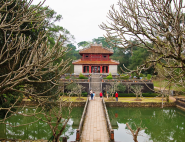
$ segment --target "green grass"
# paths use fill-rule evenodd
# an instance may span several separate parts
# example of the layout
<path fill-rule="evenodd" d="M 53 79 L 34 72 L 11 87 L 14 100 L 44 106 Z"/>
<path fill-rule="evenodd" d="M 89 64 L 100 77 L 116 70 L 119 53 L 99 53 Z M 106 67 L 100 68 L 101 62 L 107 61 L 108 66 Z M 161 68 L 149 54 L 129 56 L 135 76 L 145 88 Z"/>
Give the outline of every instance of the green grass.
<path fill-rule="evenodd" d="M 162 97 L 154 97 L 156 98 L 152 97 L 144 97 L 140 98 L 143 100 L 141 101 L 135 101 L 136 97 L 118 97 L 118 101 L 121 102 L 162 102 Z M 109 99 L 105 98 L 104 97 L 105 102 L 109 102 Z M 175 102 L 172 100 L 170 100 L 170 102 Z M 163 102 L 167 102 L 165 101 L 163 100 Z M 116 99 L 114 98 L 113 98 L 114 100 Z"/>
<path fill-rule="evenodd" d="M 153 80 L 154 87 L 158 87 L 156 88 L 160 89 L 160 86 L 162 90 L 165 86 L 166 91 L 167 90 L 169 89 L 169 86 L 167 86 L 168 81 L 157 79 L 159 80 Z M 171 84 L 170 90 L 179 91 L 185 91 L 183 87 L 179 87 L 174 84 Z"/>

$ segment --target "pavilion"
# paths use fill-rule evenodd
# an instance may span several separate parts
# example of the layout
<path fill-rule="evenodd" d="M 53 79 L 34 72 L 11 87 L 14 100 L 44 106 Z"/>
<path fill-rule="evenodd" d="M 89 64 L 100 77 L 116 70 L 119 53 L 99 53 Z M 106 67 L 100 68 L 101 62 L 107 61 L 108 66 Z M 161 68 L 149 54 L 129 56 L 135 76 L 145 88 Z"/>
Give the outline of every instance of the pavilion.
<path fill-rule="evenodd" d="M 79 53 L 82 57 L 81 59 L 73 61 L 72 63 L 74 66 L 74 74 L 87 73 L 105 73 L 117 74 L 117 65 L 119 65 L 119 61 L 116 61 L 109 58 L 113 53 L 113 49 L 102 47 L 102 44 L 91 44 L 90 47 L 86 48 L 83 49 L 79 51 Z"/>

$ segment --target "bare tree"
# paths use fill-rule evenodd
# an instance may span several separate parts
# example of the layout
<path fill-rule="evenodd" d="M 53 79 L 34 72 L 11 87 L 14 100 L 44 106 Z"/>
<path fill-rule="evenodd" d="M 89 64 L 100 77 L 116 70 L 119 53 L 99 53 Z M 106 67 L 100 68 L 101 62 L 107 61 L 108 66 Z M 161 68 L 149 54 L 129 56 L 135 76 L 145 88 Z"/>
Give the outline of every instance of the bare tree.
<path fill-rule="evenodd" d="M 142 93 L 143 86 L 139 85 L 132 85 L 131 87 L 130 85 L 131 92 L 133 92 L 136 96 L 136 100 L 142 100 L 137 98 L 139 97 L 137 96 L 140 96 L 141 99 Z"/>
<path fill-rule="evenodd" d="M 184 9 L 183 0 L 171 1 L 173 0 L 119 0 L 118 4 L 119 10 L 116 10 L 116 6 L 112 5 L 107 17 L 109 18 L 108 24 L 102 23 L 100 26 L 100 28 L 106 31 L 106 38 L 108 42 L 116 41 L 118 47 L 127 49 L 135 46 L 147 49 L 152 55 L 147 59 L 146 63 L 139 67 L 134 71 L 140 74 L 142 70 L 145 70 L 152 66 L 157 67 L 156 65 L 160 65 L 166 72 L 167 76 L 164 77 L 173 82 L 174 82 L 184 86 L 185 63 L 184 42 L 184 34 L 185 28 L 184 15 L 183 11 Z"/>
<path fill-rule="evenodd" d="M 120 91 L 124 92 L 126 90 L 126 86 L 125 86 L 122 84 L 118 82 L 112 82 L 110 83 L 104 87 L 104 89 L 106 92 L 107 90 L 110 95 L 111 95 L 111 99 L 112 99 L 114 94 L 115 94 L 116 91 Z"/>
<path fill-rule="evenodd" d="M 108 85 L 106 85 L 106 91 L 108 91 L 111 96 L 112 98 L 114 94 L 118 89 L 118 84 L 120 83 L 116 82 L 112 82 Z"/>
<path fill-rule="evenodd" d="M 60 36 L 54 47 L 50 47 L 47 43 L 47 40 L 44 33 L 40 32 L 37 38 L 33 43 L 31 40 L 31 36 L 27 36 L 20 32 L 27 31 L 34 29 L 38 29 L 40 25 L 43 21 L 46 15 L 43 15 L 43 11 L 37 11 L 41 4 L 31 7 L 31 2 L 29 3 L 19 0 L 12 0 L 10 1 L 3 2 L 0 10 L 1 14 L 1 21 L 0 30 L 4 32 L 4 43 L 5 44 L 1 45 L 0 67 L 5 69 L 0 73 L 0 94 L 6 93 L 8 91 L 16 91 L 28 95 L 36 96 L 45 94 L 45 93 L 58 85 L 58 80 L 61 75 L 62 74 L 69 69 L 68 62 L 69 64 L 70 59 L 65 61 L 63 60 L 59 63 L 55 63 L 55 61 L 63 56 L 66 52 L 67 48 L 63 46 L 65 41 L 64 37 Z M 29 86 L 24 84 L 45 83 L 47 82 L 53 85 L 52 87 L 47 89 L 42 92 L 37 93 L 33 91 L 29 92 L 24 89 Z M 45 81 L 43 77 L 49 73 L 55 74 Z M 26 26 L 22 29 L 21 25 L 26 22 L 27 23 L 32 23 L 32 27 Z M 12 15 L 11 19 L 6 19 L 10 14 Z M 9 9 L 7 7 L 12 5 L 13 2 L 13 8 Z M 22 90 L 20 85 L 17 89 L 16 87 L 23 83 Z M 59 39 L 63 39 L 63 42 L 59 42 Z M 20 6 L 19 5 L 20 3 L 24 3 Z"/>
<path fill-rule="evenodd" d="M 69 111 L 69 115 L 66 120 L 62 114 L 62 108 L 65 104 L 64 100 L 59 99 L 61 91 L 58 87 L 59 81 L 60 76 L 68 70 L 70 66 L 67 64 L 72 60 L 68 59 L 64 61 L 62 58 L 67 51 L 65 44 L 66 39 L 65 36 L 60 36 L 53 47 L 50 47 L 47 39 L 45 31 L 40 30 L 41 25 L 44 24 L 44 20 L 46 16 L 44 9 L 40 10 L 38 9 L 43 5 L 40 3 L 35 6 L 31 6 L 32 0 L 28 2 L 23 0 L 2 0 L 0 3 L 0 48 L 0 66 L 1 70 L 0 73 L 0 94 L 1 104 L 7 101 L 5 95 L 14 92 L 19 92 L 17 99 L 8 107 L 1 107 L 0 111 L 4 110 L 6 112 L 4 116 L 0 121 L 0 123 L 6 123 L 6 120 L 15 114 L 26 116 L 33 116 L 37 118 L 36 122 L 37 121 L 41 120 L 47 123 L 50 127 L 52 131 L 54 136 L 53 141 L 59 141 L 59 137 L 64 129 L 70 117 L 71 107 L 68 107 Z M 36 101 L 35 111 L 30 114 L 20 113 L 19 110 L 23 110 L 26 106 L 20 107 L 15 112 L 13 108 L 16 108 L 17 103 L 20 99 L 20 94 L 24 94 L 26 96 L 31 96 L 32 101 Z M 44 86 L 40 91 L 36 88 L 41 85 L 48 83 L 49 87 Z M 55 88 L 57 90 L 51 95 L 47 95 L 48 92 Z M 30 30 L 35 34 L 35 40 L 29 34 Z M 42 117 L 37 116 L 37 114 L 42 114 L 46 119 Z M 61 62 L 54 62 L 58 59 L 61 59 Z M 62 122 L 62 126 L 58 127 Z M 39 31 L 39 33 L 35 32 L 33 31 Z M 58 103 L 60 106 L 58 110 Z M 21 125 L 27 125 L 26 123 Z M 7 124 L 11 126 L 8 122 Z"/>
<path fill-rule="evenodd" d="M 83 99 L 81 97 L 82 91 L 86 88 L 82 86 L 83 85 L 78 84 L 72 88 L 73 94 L 77 95 L 78 96 L 78 100 L 79 100 Z"/>
<path fill-rule="evenodd" d="M 127 128 L 129 129 L 133 137 L 134 142 L 139 142 L 137 140 L 137 136 L 138 136 L 140 131 L 144 129 L 148 129 L 146 128 L 147 127 L 143 128 L 140 126 L 141 127 L 136 126 L 136 123 L 135 125 L 137 129 L 136 131 L 132 130 L 132 128 L 128 125 L 130 124 L 126 123 Z M 141 123 L 142 123 L 142 122 L 141 121 Z M 140 123 L 140 125 L 141 125 L 141 124 Z"/>

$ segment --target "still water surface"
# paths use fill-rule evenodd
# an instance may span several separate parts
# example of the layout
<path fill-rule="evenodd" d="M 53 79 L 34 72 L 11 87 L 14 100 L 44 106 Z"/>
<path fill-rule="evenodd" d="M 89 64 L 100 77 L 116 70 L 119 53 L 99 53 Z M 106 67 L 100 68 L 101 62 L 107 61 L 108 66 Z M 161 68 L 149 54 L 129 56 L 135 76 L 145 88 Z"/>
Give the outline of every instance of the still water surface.
<path fill-rule="evenodd" d="M 36 140 L 40 139 L 49 140 L 49 139 L 52 135 L 51 129 L 50 128 L 48 124 L 42 121 L 38 121 L 38 122 L 24 126 L 16 127 L 12 127 L 8 125 L 2 124 L 0 124 L 0 140 L 1 138 L 6 139 L 13 139 L 32 140 Z M 78 128 L 82 113 L 83 113 L 83 107 L 75 107 L 74 109 L 73 107 L 71 114 L 71 118 L 68 123 L 61 137 L 63 136 L 67 136 L 68 137 L 68 141 L 75 141 L 76 137 L 76 129 L 78 129 Z M 10 118 L 7 122 L 11 123 L 14 126 L 31 122 L 38 120 L 34 117 L 25 117 L 18 115 Z M 25 111 L 29 112 L 34 110 L 30 109 L 25 109 L 24 111 Z M 59 139 L 62 140 L 62 138 Z M 68 113 L 64 114 L 65 115 Z"/>
<path fill-rule="evenodd" d="M 108 111 L 111 123 L 114 130 L 114 137 L 116 142 L 120 141 L 121 142 L 133 142 L 133 138 L 130 131 L 129 130 L 126 126 L 127 122 L 133 130 L 136 130 L 136 126 L 140 126 L 145 129 L 141 130 L 138 137 L 138 142 L 185 142 L 185 112 L 179 109 L 171 107 L 172 108 L 163 108 L 165 109 L 157 108 L 127 108 L 113 107 L 109 108 L 109 106 L 107 109 Z"/>

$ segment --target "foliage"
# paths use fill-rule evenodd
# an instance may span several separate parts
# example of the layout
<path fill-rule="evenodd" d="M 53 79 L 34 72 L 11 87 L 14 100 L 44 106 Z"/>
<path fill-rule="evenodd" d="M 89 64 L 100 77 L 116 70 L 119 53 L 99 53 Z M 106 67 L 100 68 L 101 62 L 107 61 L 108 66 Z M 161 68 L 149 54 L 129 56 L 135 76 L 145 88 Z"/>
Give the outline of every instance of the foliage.
<path fill-rule="evenodd" d="M 107 76 L 106 79 L 113 79 L 113 77 L 111 76 Z"/>
<path fill-rule="evenodd" d="M 71 77 L 69 76 L 65 76 L 65 79 L 69 79 Z"/>
<path fill-rule="evenodd" d="M 152 75 L 151 74 L 147 74 L 147 78 L 149 81 L 152 77 Z"/>
<path fill-rule="evenodd" d="M 65 88 L 69 91 L 70 91 L 74 88 L 77 87 L 77 83 L 73 83 L 75 82 L 68 84 Z"/>
<path fill-rule="evenodd" d="M 88 79 L 88 77 L 86 77 L 81 73 L 80 72 L 79 79 Z"/>
<path fill-rule="evenodd" d="M 116 91 L 123 92 L 126 90 L 126 86 L 121 83 L 119 83 L 117 87 L 119 89 Z"/>
<path fill-rule="evenodd" d="M 109 75 L 105 78 L 108 79 L 113 79 L 112 74 L 110 72 Z"/>
<path fill-rule="evenodd" d="M 85 48 L 90 46 L 91 42 L 87 41 L 82 41 L 77 44 L 79 46 L 77 47 L 81 47 Z"/>
<path fill-rule="evenodd" d="M 119 91 L 119 97 L 134 97 L 137 96 L 133 93 L 120 93 Z M 154 93 L 142 93 L 142 97 L 153 97 L 160 96 L 160 94 Z"/>
<path fill-rule="evenodd" d="M 130 79 L 129 74 L 122 74 L 118 77 L 121 79 L 129 79 L 129 77 Z"/>
<path fill-rule="evenodd" d="M 82 93 L 85 88 L 85 87 L 82 86 L 82 85 L 74 83 L 70 84 L 66 87 L 67 91 L 68 89 L 67 96 L 79 96 L 77 97 L 81 98 Z"/>
<path fill-rule="evenodd" d="M 145 71 L 150 68 L 154 68 L 158 72 L 162 71 L 163 76 L 171 83 L 173 82 L 184 86 L 185 67 L 185 63 L 184 61 L 185 57 L 184 50 L 184 34 L 185 30 L 184 13 L 184 5 L 183 0 L 174 1 L 166 0 L 149 1 L 145 0 L 136 0 L 134 1 L 124 0 L 118 2 L 119 11 L 112 4 L 111 9 L 108 14 L 108 17 L 110 21 L 108 24 L 102 23 L 100 26 L 100 28 L 106 31 L 106 37 L 108 41 L 115 40 L 119 41 L 117 46 L 124 49 L 127 51 L 132 51 L 133 47 L 139 47 L 141 57 L 146 55 L 150 55 L 146 58 L 145 62 L 138 66 L 134 65 L 134 68 L 131 70 L 125 66 L 123 68 L 129 72 L 136 72 L 139 74 L 143 71 Z M 137 57 L 137 52 L 133 52 L 133 56 L 131 61 L 138 61 L 134 59 L 135 54 Z M 162 70 L 157 70 L 157 66 L 159 64 Z M 138 60 L 139 64 L 144 61 Z M 142 56 L 142 52 L 144 53 Z"/>

